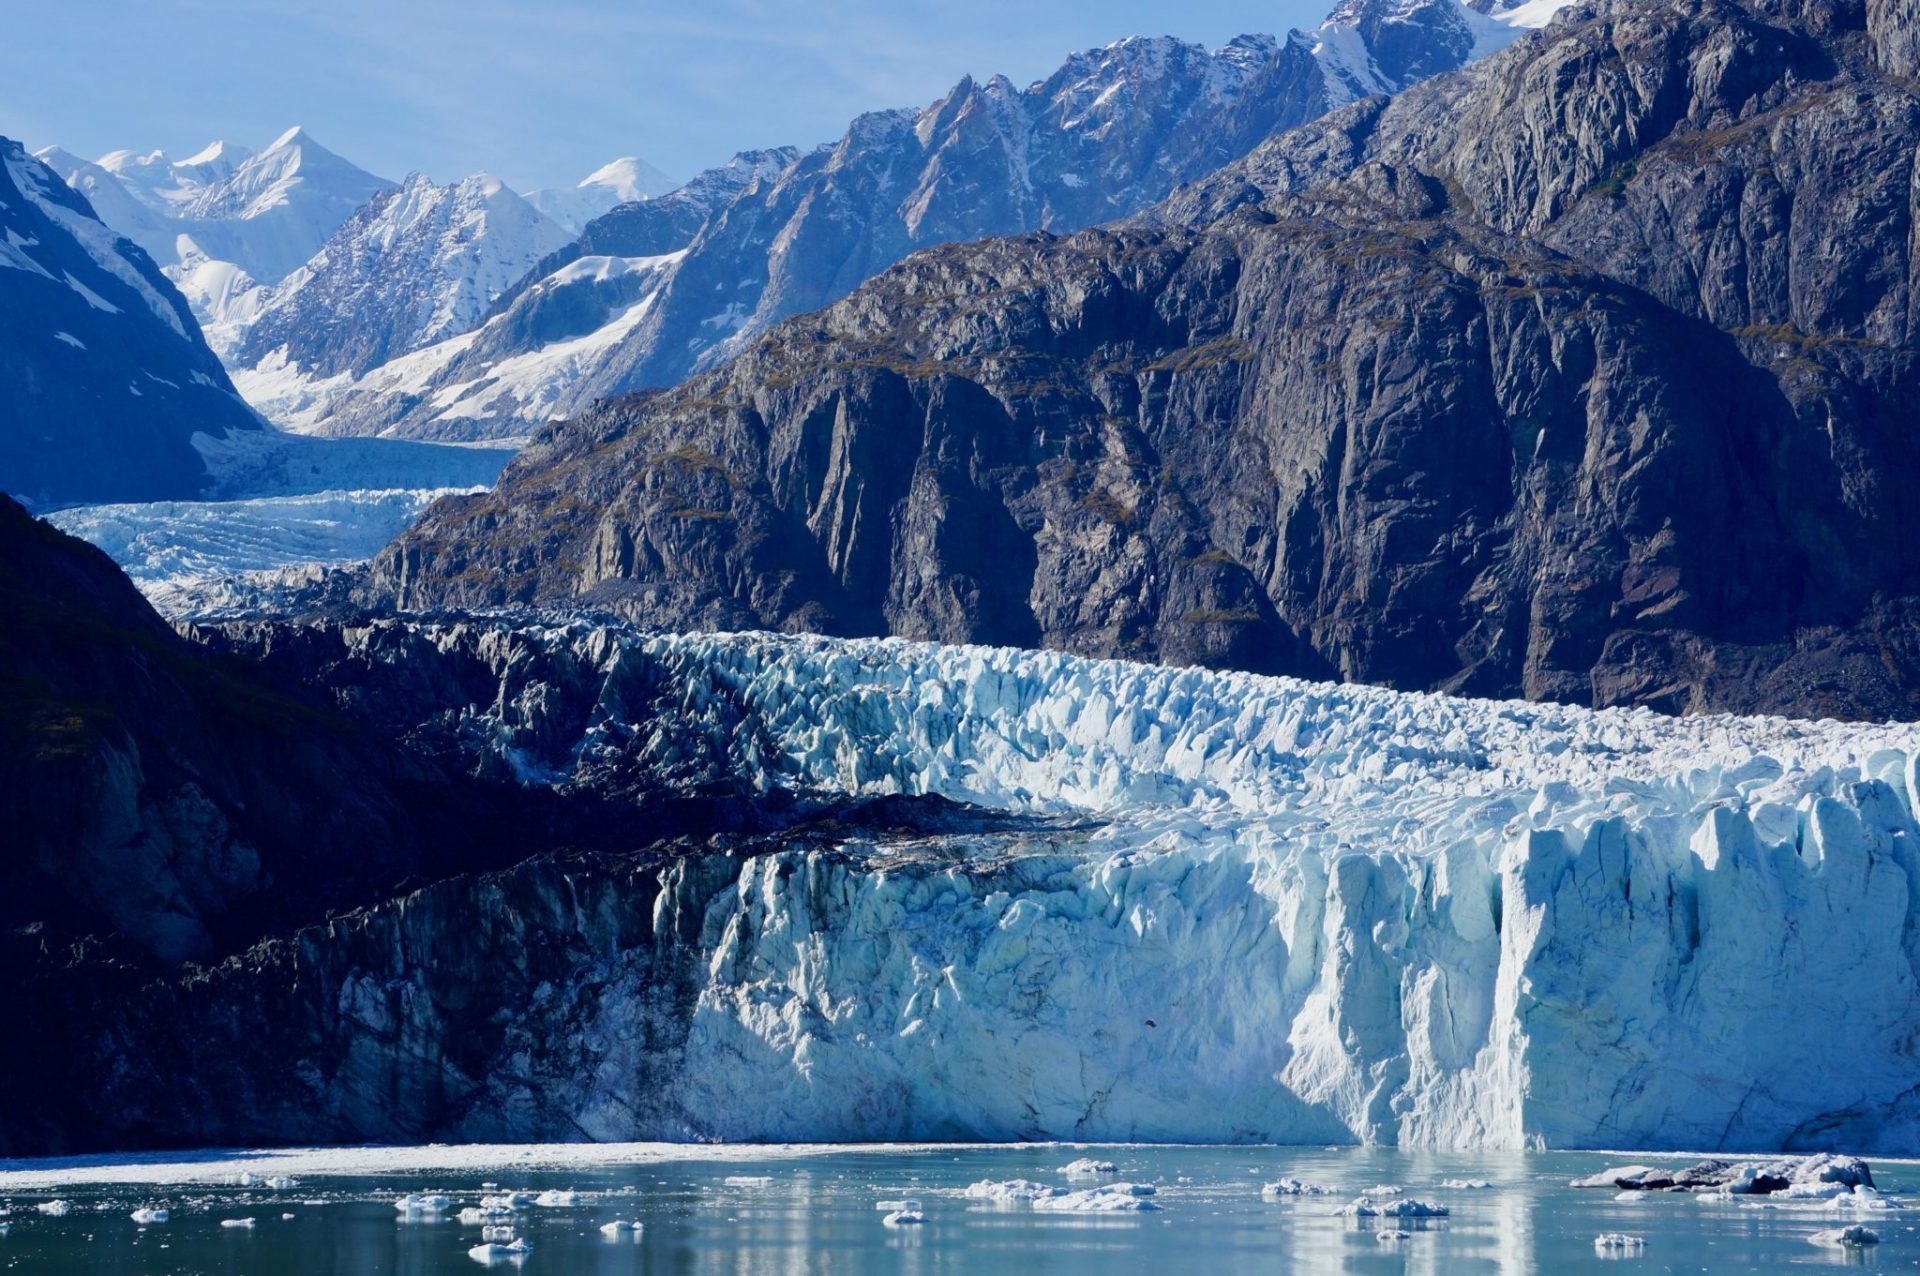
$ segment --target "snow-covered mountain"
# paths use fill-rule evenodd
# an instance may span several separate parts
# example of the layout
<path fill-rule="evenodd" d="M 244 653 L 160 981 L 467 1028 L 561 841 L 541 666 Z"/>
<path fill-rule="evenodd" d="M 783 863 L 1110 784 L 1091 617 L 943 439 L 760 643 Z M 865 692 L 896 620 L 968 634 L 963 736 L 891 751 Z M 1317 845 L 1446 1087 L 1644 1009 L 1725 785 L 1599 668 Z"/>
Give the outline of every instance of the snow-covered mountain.
<path fill-rule="evenodd" d="M 578 235 L 591 220 L 621 204 L 648 199 L 669 193 L 680 185 L 643 159 L 623 156 L 598 169 L 571 188 L 545 188 L 526 193 L 526 198 L 534 206 L 573 235 Z"/>
<path fill-rule="evenodd" d="M 745 185 L 677 242 L 626 238 L 624 210 L 582 232 L 594 247 L 573 255 L 648 261 L 643 293 L 633 270 L 613 269 L 522 281 L 479 331 L 418 352 L 406 365 L 345 379 L 283 364 L 239 372 L 239 383 L 265 410 L 299 428 L 338 433 L 394 432 L 419 437 L 517 437 L 606 395 L 668 383 L 726 357 L 775 321 L 822 307 L 919 247 L 1037 229 L 1066 231 L 1132 214 L 1243 154 L 1277 130 L 1303 123 L 1362 93 L 1385 92 L 1488 53 L 1550 17 L 1557 0 L 1479 11 L 1454 0 L 1350 0 L 1314 33 L 1241 37 L 1214 51 L 1172 39 L 1130 39 L 1070 57 L 1054 75 L 1021 89 L 1002 77 L 964 81 L 924 110 L 879 112 L 856 119 L 845 136 Z"/>
<path fill-rule="evenodd" d="M 163 152 L 114 151 L 92 164 L 54 146 L 36 153 L 70 184 L 90 198 L 104 222 L 145 249 L 186 296 L 216 349 L 226 352 L 259 306 L 258 289 L 274 284 L 305 263 L 356 209 L 392 183 L 362 170 L 315 142 L 303 129 L 291 128 L 258 153 L 219 141 L 183 161 L 173 161 Z"/>
<path fill-rule="evenodd" d="M 443 187 L 415 172 L 398 188 L 382 191 L 353 213 L 309 260 L 265 293 L 232 359 L 244 367 L 296 365 L 314 375 L 362 374 L 389 360 L 472 328 L 501 294 L 537 262 L 569 241 L 568 233 L 493 176 L 482 173 Z"/>
<path fill-rule="evenodd" d="M 225 371 L 203 341 L 185 301 L 142 251 L 98 220 L 84 198 L 15 142 L 0 137 L 0 489 L 37 504 L 186 497 L 200 493 L 208 477 L 191 437 L 259 430 L 260 420 L 236 395 Z"/>

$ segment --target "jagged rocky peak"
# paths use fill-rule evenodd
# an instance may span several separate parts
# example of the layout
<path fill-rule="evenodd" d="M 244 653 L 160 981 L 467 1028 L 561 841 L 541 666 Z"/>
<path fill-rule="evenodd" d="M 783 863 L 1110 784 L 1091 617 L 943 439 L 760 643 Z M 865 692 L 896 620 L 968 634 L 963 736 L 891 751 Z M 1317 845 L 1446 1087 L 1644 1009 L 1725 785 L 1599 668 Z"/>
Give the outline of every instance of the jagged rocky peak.
<path fill-rule="evenodd" d="M 567 242 L 567 232 L 492 175 L 481 173 L 442 187 L 416 172 L 397 187 L 378 193 L 354 212 L 312 257 L 261 301 L 234 358 L 245 366 L 271 360 L 315 376 L 365 372 L 386 361 L 470 329 L 530 266 Z"/>
<path fill-rule="evenodd" d="M 593 602 L 666 627 L 781 628 L 1059 647 L 1092 654 L 1282 670 L 1477 694 L 1855 717 L 1909 716 L 1920 709 L 1920 552 L 1907 548 L 1920 443 L 1902 422 L 1915 393 L 1905 229 L 1920 119 L 1910 88 L 1873 70 L 1860 10 L 1717 1 L 1690 8 L 1628 0 L 1579 10 L 1481 64 L 1284 134 L 1175 197 L 1137 228 L 949 246 L 916 255 L 823 312 L 777 327 L 729 363 L 665 393 L 608 405 L 547 433 L 487 496 L 439 505 L 376 564 L 368 596 L 409 605 Z"/>

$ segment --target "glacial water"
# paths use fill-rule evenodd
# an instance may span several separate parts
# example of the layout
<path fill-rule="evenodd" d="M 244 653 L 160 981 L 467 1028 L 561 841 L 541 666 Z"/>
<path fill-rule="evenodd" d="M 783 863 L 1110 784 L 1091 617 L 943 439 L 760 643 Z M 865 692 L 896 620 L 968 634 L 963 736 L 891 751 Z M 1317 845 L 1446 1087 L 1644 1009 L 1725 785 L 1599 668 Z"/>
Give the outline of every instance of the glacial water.
<path fill-rule="evenodd" d="M 246 1159 L 161 1157 L 136 1166 L 93 1161 L 0 1163 L 0 1200 L 8 1210 L 0 1266 L 11 1273 L 111 1273 L 117 1276 L 274 1276 L 469 1273 L 491 1264 L 529 1273 L 836 1273 L 1169 1273 L 1563 1273 L 1627 1268 L 1652 1273 L 1819 1271 L 1850 1267 L 1920 1270 L 1920 1210 L 1903 1206 L 1863 1214 L 1750 1201 L 1711 1203 L 1684 1195 L 1570 1189 L 1567 1181 L 1634 1158 L 1579 1153 L 1463 1155 L 1398 1151 L 1028 1145 L 1011 1147 L 698 1149 L 639 1146 L 606 1149 L 502 1148 L 324 1152 Z M 1153 1185 L 1152 1210 L 1102 1215 L 994 1204 L 962 1195 L 973 1182 L 1017 1179 L 1074 1189 L 1116 1181 Z M 490 1263 L 469 1253 L 482 1242 L 480 1225 L 460 1222 L 456 1211 L 507 1192 L 573 1191 L 572 1204 L 521 1204 L 509 1224 L 532 1250 Z M 1335 1211 L 1366 1190 L 1387 1186 L 1450 1211 L 1441 1219 L 1345 1218 Z M 1858 1252 L 1815 1246 L 1812 1234 L 1860 1220 L 1882 1241 Z M 1877 1180 L 1891 1196 L 1920 1191 L 1920 1165 L 1877 1163 Z M 1332 1195 L 1263 1200 L 1262 1184 L 1287 1177 L 1336 1189 Z M 1617 1232 L 1645 1238 L 1645 1249 L 1617 1259 L 1596 1252 L 1596 1235 Z M 440 1213 L 396 1211 L 395 1197 L 430 1192 L 451 1198 Z M 1113 1161 L 1116 1175 L 1070 1179 L 1062 1167 L 1083 1156 Z M 918 1201 L 925 1222 L 891 1227 L 880 1202 Z M 129 1215 L 138 1208 L 166 1208 L 169 1221 L 140 1226 Z M 639 1221 L 641 1230 L 608 1238 L 600 1228 L 613 1220 Z M 57 1199 L 70 1204 L 59 1217 L 38 1208 Z"/>

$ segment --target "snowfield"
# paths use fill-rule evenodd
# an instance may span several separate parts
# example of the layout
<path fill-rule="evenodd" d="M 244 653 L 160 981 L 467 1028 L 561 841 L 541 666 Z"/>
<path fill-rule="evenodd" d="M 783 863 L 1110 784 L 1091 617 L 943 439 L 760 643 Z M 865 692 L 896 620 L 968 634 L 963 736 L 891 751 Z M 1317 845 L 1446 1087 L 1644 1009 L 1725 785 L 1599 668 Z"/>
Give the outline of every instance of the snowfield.
<path fill-rule="evenodd" d="M 737 1139 L 1043 1138 L 1176 1141 L 1377 1142 L 1450 1147 L 1791 1148 L 1815 1144 L 1883 1154 L 1920 1151 L 1911 1048 L 1920 957 L 1920 835 L 1914 821 L 1920 729 L 1487 702 L 1021 651 L 760 635 L 659 636 L 572 620 L 484 633 L 386 622 L 415 641 L 489 644 L 499 694 L 464 717 L 525 775 L 559 783 L 590 767 L 634 767 L 670 783 L 717 777 L 849 795 L 931 794 L 1023 816 L 1011 830 L 690 860 L 660 872 L 659 924 L 700 939 L 685 961 L 698 995 L 674 1066 L 674 1102 L 694 1127 Z M 577 1097 L 582 1131 L 632 1132 L 624 1026 L 655 1012 L 646 980 L 611 980 L 585 1033 L 609 1048 Z M 585 717 L 563 721 L 537 670 L 591 670 Z"/>

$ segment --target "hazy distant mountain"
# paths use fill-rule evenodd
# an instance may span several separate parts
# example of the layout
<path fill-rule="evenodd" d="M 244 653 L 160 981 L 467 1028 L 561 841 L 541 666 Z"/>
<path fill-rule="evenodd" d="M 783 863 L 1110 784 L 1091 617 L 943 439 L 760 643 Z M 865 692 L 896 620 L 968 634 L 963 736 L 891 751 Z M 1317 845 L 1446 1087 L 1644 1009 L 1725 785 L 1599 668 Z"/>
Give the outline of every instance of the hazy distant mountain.
<path fill-rule="evenodd" d="M 216 349 L 228 351 L 259 306 L 258 288 L 274 284 L 305 263 L 353 212 L 378 192 L 394 186 L 329 151 L 296 126 L 259 153 L 219 141 L 183 161 L 174 162 L 163 152 L 114 151 L 91 164 L 53 146 L 36 153 L 72 185 L 87 195 L 105 223 L 143 246 L 186 296 Z"/>
<path fill-rule="evenodd" d="M 578 235 L 592 219 L 621 204 L 664 195 L 675 189 L 679 184 L 643 160 L 635 157 L 622 157 L 600 168 L 572 188 L 545 188 L 526 193 L 526 198 L 534 206 L 573 235 Z"/>

